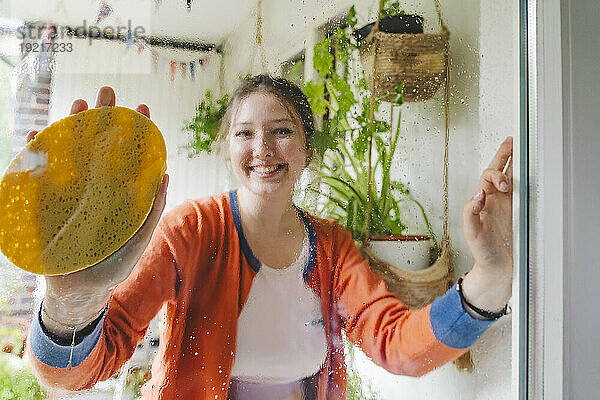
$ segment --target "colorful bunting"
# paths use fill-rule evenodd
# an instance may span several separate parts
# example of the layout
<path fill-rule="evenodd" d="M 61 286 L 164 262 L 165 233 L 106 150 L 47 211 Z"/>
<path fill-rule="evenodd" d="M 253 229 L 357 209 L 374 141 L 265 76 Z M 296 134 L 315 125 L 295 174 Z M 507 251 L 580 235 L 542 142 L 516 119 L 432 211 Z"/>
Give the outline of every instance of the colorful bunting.
<path fill-rule="evenodd" d="M 173 82 L 175 77 L 176 65 L 177 65 L 176 61 L 172 60 L 170 62 L 170 81 Z"/>
<path fill-rule="evenodd" d="M 195 81 L 195 61 L 191 60 L 189 64 L 190 70 L 190 77 L 192 81 Z"/>
<path fill-rule="evenodd" d="M 140 39 L 135 39 L 135 43 L 137 47 L 138 53 L 138 54 L 142 52 L 147 46 L 146 42 L 144 40 Z"/>
<path fill-rule="evenodd" d="M 158 65 L 159 57 L 157 52 L 156 51 L 156 50 L 151 48 L 151 55 L 153 71 L 155 74 L 158 73 Z"/>
<path fill-rule="evenodd" d="M 183 79 L 187 78 L 186 77 L 187 69 L 187 63 L 185 62 L 181 62 L 179 63 L 180 69 L 180 71 Z"/>
<path fill-rule="evenodd" d="M 130 30 L 128 30 L 126 41 L 125 40 L 126 46 L 126 50 L 128 50 L 131 45 L 135 44 L 136 41 L 132 31 Z"/>
<path fill-rule="evenodd" d="M 208 66 L 210 59 L 208 56 L 199 60 L 199 63 L 203 70 Z"/>
<path fill-rule="evenodd" d="M 192 82 L 196 80 L 196 76 L 199 70 L 198 65 L 204 70 L 210 61 L 210 56 L 206 56 L 201 59 L 189 60 L 182 61 L 174 59 L 170 59 L 168 63 L 169 67 L 169 78 L 171 82 L 175 81 L 179 74 L 183 80 L 187 79 Z M 151 54 L 152 70 L 154 74 L 158 74 L 164 62 L 164 58 L 160 57 L 158 50 L 146 44 L 146 46 L 149 50 Z"/>
<path fill-rule="evenodd" d="M 113 12 L 112 8 L 104 1 L 102 1 L 99 12 L 97 17 L 96 24 L 97 24 L 112 14 Z"/>

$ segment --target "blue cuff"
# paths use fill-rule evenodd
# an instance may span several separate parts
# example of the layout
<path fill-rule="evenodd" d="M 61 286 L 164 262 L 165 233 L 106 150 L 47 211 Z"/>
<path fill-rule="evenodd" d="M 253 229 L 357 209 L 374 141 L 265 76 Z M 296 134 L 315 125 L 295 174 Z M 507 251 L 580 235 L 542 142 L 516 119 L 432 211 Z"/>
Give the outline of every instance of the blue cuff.
<path fill-rule="evenodd" d="M 482 320 L 472 317 L 463 307 L 456 284 L 444 294 L 436 299 L 435 299 L 431 306 L 430 313 L 430 319 L 434 334 L 438 341 L 452 348 L 461 349 L 467 348 L 473 345 L 476 341 L 495 321 L 491 320 Z"/>
<path fill-rule="evenodd" d="M 56 343 L 49 337 L 45 334 L 41 325 L 40 313 L 38 312 L 32 323 L 30 333 L 30 343 L 33 353 L 38 360 L 45 364 L 55 368 L 66 368 L 68 364 L 71 353 L 71 346 L 64 346 Z M 95 328 L 77 344 L 73 345 L 72 363 L 72 367 L 75 367 L 82 363 L 92 351 L 96 345 L 101 335 L 103 327 L 103 322 L 107 311 L 105 311 Z"/>

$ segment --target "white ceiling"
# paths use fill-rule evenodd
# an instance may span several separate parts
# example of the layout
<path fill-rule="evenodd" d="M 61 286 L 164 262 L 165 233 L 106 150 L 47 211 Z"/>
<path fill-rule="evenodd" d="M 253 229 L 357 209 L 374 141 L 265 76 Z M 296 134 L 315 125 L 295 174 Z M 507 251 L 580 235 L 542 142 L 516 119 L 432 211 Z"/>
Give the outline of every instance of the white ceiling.
<path fill-rule="evenodd" d="M 10 0 L 9 11 L 10 17 L 30 21 L 47 21 L 59 25 L 81 26 L 85 21 L 87 26 L 95 25 L 103 1 L 112 8 L 112 14 L 97 25 L 101 28 L 106 26 L 125 25 L 131 19 L 133 27 L 142 26 L 147 34 L 172 38 L 196 40 L 218 44 L 239 25 L 250 19 L 256 19 L 256 0 L 220 0 L 216 1 L 202 0 L 192 0 L 191 10 L 187 11 L 186 0 L 21 0 Z"/>

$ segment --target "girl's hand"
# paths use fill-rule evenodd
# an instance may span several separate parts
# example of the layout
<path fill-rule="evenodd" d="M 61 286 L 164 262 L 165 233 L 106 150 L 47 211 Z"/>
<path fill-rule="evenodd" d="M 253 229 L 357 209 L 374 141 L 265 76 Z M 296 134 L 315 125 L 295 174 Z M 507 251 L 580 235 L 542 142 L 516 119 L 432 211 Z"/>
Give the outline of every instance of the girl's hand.
<path fill-rule="evenodd" d="M 501 270 L 512 270 L 512 137 L 508 137 L 501 145 L 488 167 L 482 174 L 478 187 L 478 193 L 465 204 L 463 211 L 463 231 L 469 247 L 475 260 L 475 264 L 483 267 Z"/>
<path fill-rule="evenodd" d="M 512 137 L 508 137 L 501 145 L 488 167 L 482 174 L 478 187 L 478 193 L 465 204 L 463 211 L 463 229 L 466 240 L 474 259 L 474 266 L 472 270 L 465 278 L 463 284 L 463 292 L 466 299 L 476 306 L 489 311 L 498 311 L 504 306 L 510 297 L 513 267 L 512 244 Z"/>
<path fill-rule="evenodd" d="M 115 286 L 127 278 L 147 246 L 164 208 L 169 175 L 165 175 L 156 196 L 150 213 L 141 227 L 120 249 L 94 266 L 67 275 L 45 276 L 46 284 L 46 290 L 43 307 L 42 318 L 44 325 L 52 332 L 61 336 L 72 334 L 73 329 L 82 328 L 95 319 L 105 307 Z M 114 106 L 116 102 L 114 90 L 109 87 L 103 87 L 99 90 L 96 102 L 96 108 L 107 106 Z M 80 99 L 74 101 L 71 108 L 71 115 L 88 109 L 87 103 Z M 149 118 L 150 114 L 149 108 L 141 103 L 135 110 Z M 27 141 L 33 140 L 38 131 L 33 131 L 28 134 Z"/>

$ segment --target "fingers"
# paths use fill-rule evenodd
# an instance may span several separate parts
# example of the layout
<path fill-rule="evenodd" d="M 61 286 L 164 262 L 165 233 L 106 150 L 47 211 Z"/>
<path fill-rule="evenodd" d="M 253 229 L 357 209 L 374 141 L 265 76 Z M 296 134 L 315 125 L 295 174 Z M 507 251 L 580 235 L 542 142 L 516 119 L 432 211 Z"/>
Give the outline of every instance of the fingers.
<path fill-rule="evenodd" d="M 37 135 L 38 131 L 34 130 L 29 132 L 26 139 L 27 143 L 34 139 L 35 135 Z"/>
<path fill-rule="evenodd" d="M 156 197 L 155 197 L 151 211 L 147 219 L 155 218 L 157 223 L 164 208 L 166 203 L 167 188 L 168 186 L 169 178 L 168 174 L 165 174 L 159 187 Z"/>
<path fill-rule="evenodd" d="M 150 111 L 148 106 L 144 104 L 141 104 L 137 106 L 136 111 L 144 115 L 148 118 L 150 118 Z"/>
<path fill-rule="evenodd" d="M 468 201 L 466 203 L 463 209 L 463 225 L 466 237 L 468 238 L 476 235 L 476 233 L 481 227 L 481 221 L 479 215 L 485 206 L 486 198 L 486 194 L 484 190 L 480 190 L 477 195 L 476 195 Z"/>
<path fill-rule="evenodd" d="M 163 177 L 157 193 L 157 197 L 162 197 L 164 201 L 166 197 L 169 180 L 169 175 L 167 174 L 166 173 Z M 156 198 L 155 201 L 156 203 Z"/>
<path fill-rule="evenodd" d="M 88 109 L 88 105 L 86 101 L 82 99 L 78 99 L 74 101 L 73 102 L 70 111 L 69 115 L 73 115 L 86 110 Z M 33 140 L 38 131 L 30 131 L 27 136 L 27 143 L 28 143 L 32 140 Z"/>
<path fill-rule="evenodd" d="M 485 206 L 486 198 L 486 193 L 484 190 L 480 190 L 471 200 L 471 214 L 473 215 L 477 215 L 482 211 Z"/>
<path fill-rule="evenodd" d="M 76 114 L 82 111 L 84 111 L 88 109 L 88 105 L 86 101 L 81 99 L 76 99 L 72 104 L 70 112 L 70 115 Z"/>
<path fill-rule="evenodd" d="M 500 171 L 491 169 L 487 169 L 483 171 L 479 184 L 478 188 L 485 191 L 488 195 L 497 191 L 505 193 L 510 191 L 510 182 L 508 178 L 505 174 Z"/>
<path fill-rule="evenodd" d="M 116 98 L 114 90 L 108 86 L 104 86 L 99 89 L 96 101 L 96 109 L 104 106 L 115 106 L 116 102 Z"/>
<path fill-rule="evenodd" d="M 500 147 L 487 168 L 499 171 L 503 171 L 506 164 L 512 154 L 512 148 L 513 140 L 510 135 L 500 146 Z"/>
<path fill-rule="evenodd" d="M 157 224 L 163 211 L 166 204 L 167 187 L 168 187 L 169 178 L 168 174 L 165 174 L 162 181 L 160 185 L 156 196 L 154 200 L 152 208 L 147 218 L 142 227 L 142 229 L 152 232 Z"/>
<path fill-rule="evenodd" d="M 509 183 L 509 187 L 510 185 L 512 188 L 513 173 L 513 157 L 511 156 L 506 167 L 504 172 L 507 177 Z"/>

